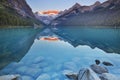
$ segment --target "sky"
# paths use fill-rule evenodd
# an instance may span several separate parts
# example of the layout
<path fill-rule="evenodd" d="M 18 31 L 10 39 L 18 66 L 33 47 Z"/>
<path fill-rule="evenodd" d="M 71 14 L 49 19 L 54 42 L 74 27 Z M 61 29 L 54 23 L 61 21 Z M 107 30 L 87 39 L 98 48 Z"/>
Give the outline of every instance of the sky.
<path fill-rule="evenodd" d="M 59 10 L 59 11 L 67 9 L 74 5 L 76 3 L 78 3 L 82 5 L 91 5 L 95 3 L 97 1 L 103 2 L 107 0 L 26 0 L 28 4 L 29 4 L 33 11 L 33 12 L 40 11 L 53 10 Z"/>

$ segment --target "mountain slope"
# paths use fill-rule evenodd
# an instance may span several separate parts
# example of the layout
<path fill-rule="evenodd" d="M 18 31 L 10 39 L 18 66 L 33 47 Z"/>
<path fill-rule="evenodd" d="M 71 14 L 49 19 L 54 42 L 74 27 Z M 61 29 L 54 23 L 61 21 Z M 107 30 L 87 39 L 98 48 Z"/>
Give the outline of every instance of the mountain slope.
<path fill-rule="evenodd" d="M 0 26 L 19 26 L 17 25 L 24 26 L 33 25 L 33 23 L 40 24 L 40 23 L 35 17 L 31 9 L 28 4 L 27 4 L 25 0 L 0 0 Z"/>
<path fill-rule="evenodd" d="M 82 6 L 80 5 L 78 6 L 78 3 L 74 5 L 74 6 L 69 9 L 65 11 L 63 11 L 63 13 L 58 17 L 54 20 L 52 21 L 51 25 L 55 25 L 60 26 L 58 25 L 71 26 L 120 26 L 120 0 L 109 0 L 103 3 L 98 2 L 98 1 L 94 4 L 90 6 Z M 75 7 L 76 5 L 77 7 Z"/>

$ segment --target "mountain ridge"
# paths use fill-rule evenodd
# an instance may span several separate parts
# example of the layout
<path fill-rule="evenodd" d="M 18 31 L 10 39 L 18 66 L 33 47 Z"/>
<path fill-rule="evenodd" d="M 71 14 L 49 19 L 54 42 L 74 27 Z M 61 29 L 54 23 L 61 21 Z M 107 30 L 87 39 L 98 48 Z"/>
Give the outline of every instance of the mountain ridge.
<path fill-rule="evenodd" d="M 27 3 L 26 0 L 0 0 L 0 25 L 1 27 L 6 26 L 32 26 L 34 23 L 42 25 L 40 24 L 42 23 L 38 21 L 35 17 L 33 13 L 31 8 L 30 7 Z"/>
<path fill-rule="evenodd" d="M 51 22 L 51 25 L 55 25 L 58 26 L 62 25 L 67 26 L 120 26 L 120 0 L 110 0 L 106 1 L 102 3 L 98 2 L 100 1 L 95 2 L 93 5 L 87 6 L 82 6 L 79 4 L 78 3 L 73 6 L 67 10 L 63 11 L 60 16 L 59 16 Z M 74 7 L 77 6 L 80 5 L 79 7 Z"/>

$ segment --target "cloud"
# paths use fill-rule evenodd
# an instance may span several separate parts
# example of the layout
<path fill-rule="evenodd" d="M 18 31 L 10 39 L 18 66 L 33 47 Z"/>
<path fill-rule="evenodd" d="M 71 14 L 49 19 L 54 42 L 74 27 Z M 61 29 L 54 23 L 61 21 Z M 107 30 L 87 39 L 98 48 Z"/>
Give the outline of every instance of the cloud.
<path fill-rule="evenodd" d="M 50 10 L 46 11 L 42 11 L 41 13 L 43 14 L 54 15 L 58 14 L 60 12 L 57 10 Z"/>

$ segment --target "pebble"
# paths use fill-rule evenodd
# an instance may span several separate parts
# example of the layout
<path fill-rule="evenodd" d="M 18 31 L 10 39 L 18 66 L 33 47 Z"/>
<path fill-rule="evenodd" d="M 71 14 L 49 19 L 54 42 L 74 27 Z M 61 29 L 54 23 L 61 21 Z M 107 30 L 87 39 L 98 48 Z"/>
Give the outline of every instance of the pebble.
<path fill-rule="evenodd" d="M 34 80 L 32 77 L 28 76 L 22 76 L 22 80 Z"/>
<path fill-rule="evenodd" d="M 98 74 L 107 73 L 108 73 L 108 72 L 107 68 L 100 66 L 99 66 L 95 64 L 94 64 L 90 66 L 91 69 Z"/>

